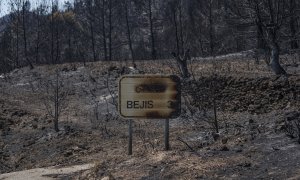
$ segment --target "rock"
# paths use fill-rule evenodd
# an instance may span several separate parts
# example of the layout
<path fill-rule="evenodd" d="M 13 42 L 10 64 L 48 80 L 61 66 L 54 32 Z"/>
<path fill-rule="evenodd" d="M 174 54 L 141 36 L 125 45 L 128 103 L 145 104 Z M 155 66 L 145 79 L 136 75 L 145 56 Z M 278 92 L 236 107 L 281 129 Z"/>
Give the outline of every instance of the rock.
<path fill-rule="evenodd" d="M 23 147 L 27 147 L 32 145 L 35 144 L 35 140 L 30 140 L 26 142 L 25 143 L 23 146 Z"/>
<path fill-rule="evenodd" d="M 66 67 L 62 68 L 62 70 L 60 71 L 67 72 L 72 71 L 76 71 L 77 69 L 77 67 L 73 66 L 71 67 Z"/>
<path fill-rule="evenodd" d="M 254 120 L 253 119 L 249 119 L 249 124 L 254 123 Z"/>
<path fill-rule="evenodd" d="M 240 147 L 239 149 L 236 149 L 235 152 L 239 153 L 243 151 Z"/>
<path fill-rule="evenodd" d="M 5 125 L 5 120 L 2 121 L 0 118 L 0 130 L 3 129 L 4 129 Z"/>
<path fill-rule="evenodd" d="M 33 123 L 32 126 L 33 129 L 37 129 L 38 128 L 38 124 L 37 123 Z"/>
<path fill-rule="evenodd" d="M 212 136 L 215 141 L 220 137 L 220 134 L 218 133 L 212 133 Z"/>
<path fill-rule="evenodd" d="M 69 71 L 67 67 L 65 67 L 61 69 L 63 70 L 61 71 L 68 72 Z"/>
<path fill-rule="evenodd" d="M 108 69 L 108 71 L 114 71 L 118 70 L 118 67 L 114 66 L 110 66 Z"/>
<path fill-rule="evenodd" d="M 248 162 L 249 163 L 246 163 L 245 162 L 244 167 L 251 167 L 252 164 Z"/>
<path fill-rule="evenodd" d="M 300 119 L 300 112 L 294 111 L 289 112 L 285 113 L 286 119 L 287 121 L 291 121 L 296 119 Z"/>
<path fill-rule="evenodd" d="M 251 167 L 253 165 L 249 162 L 244 162 L 242 163 L 237 165 L 237 166 L 246 167 Z"/>
<path fill-rule="evenodd" d="M 261 104 L 250 104 L 248 107 L 248 111 L 252 113 L 256 112 L 258 112 L 256 111 L 261 109 Z"/>
<path fill-rule="evenodd" d="M 89 150 L 88 144 L 86 142 L 85 144 L 81 144 L 77 146 L 81 149 L 87 150 L 88 148 Z"/>
<path fill-rule="evenodd" d="M 14 114 L 13 112 L 11 116 L 13 117 L 14 116 L 21 117 L 26 115 L 27 113 L 28 112 L 21 110 L 17 110 L 19 111 L 15 111 Z"/>
<path fill-rule="evenodd" d="M 64 154 L 65 157 L 69 157 L 74 154 L 73 153 L 72 151 L 68 151 Z"/>
<path fill-rule="evenodd" d="M 279 132 L 282 131 L 286 129 L 286 125 L 285 122 L 282 122 L 275 125 L 275 132 Z"/>
<path fill-rule="evenodd" d="M 222 141 L 223 144 L 226 144 L 228 142 L 228 138 L 223 138 Z"/>
<path fill-rule="evenodd" d="M 67 134 L 72 131 L 71 127 L 67 125 L 65 125 L 64 128 L 65 133 Z"/>
<path fill-rule="evenodd" d="M 273 147 L 272 145 L 272 149 L 275 151 L 281 150 L 277 147 Z"/>
<path fill-rule="evenodd" d="M 226 146 L 222 146 L 220 149 L 220 151 L 229 151 L 229 148 Z"/>

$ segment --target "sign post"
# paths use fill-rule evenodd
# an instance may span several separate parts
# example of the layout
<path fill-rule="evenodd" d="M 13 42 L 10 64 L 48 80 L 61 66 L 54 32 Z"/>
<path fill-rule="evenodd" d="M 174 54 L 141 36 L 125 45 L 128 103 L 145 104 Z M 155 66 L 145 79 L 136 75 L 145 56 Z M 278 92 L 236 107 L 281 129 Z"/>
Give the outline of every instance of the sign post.
<path fill-rule="evenodd" d="M 181 89 L 180 78 L 174 75 L 165 76 L 161 75 L 127 75 L 121 77 L 119 81 L 119 97 L 118 106 L 119 114 L 124 118 L 129 119 L 129 129 L 128 154 L 131 155 L 132 153 L 132 119 L 165 119 L 165 150 L 169 150 L 169 119 L 176 118 L 180 115 L 181 109 Z"/>
<path fill-rule="evenodd" d="M 128 155 L 132 155 L 132 119 L 129 119 L 129 126 L 128 131 L 129 135 L 128 148 Z"/>
<path fill-rule="evenodd" d="M 165 127 L 164 136 L 165 146 L 165 150 L 168 151 L 169 149 L 169 119 L 166 119 L 165 122 Z"/>

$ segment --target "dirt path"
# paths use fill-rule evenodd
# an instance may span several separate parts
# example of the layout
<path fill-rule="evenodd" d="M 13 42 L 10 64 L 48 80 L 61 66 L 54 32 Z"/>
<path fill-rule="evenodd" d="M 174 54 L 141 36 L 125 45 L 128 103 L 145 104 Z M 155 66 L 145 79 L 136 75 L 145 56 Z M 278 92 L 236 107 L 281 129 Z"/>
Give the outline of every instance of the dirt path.
<path fill-rule="evenodd" d="M 92 165 L 94 164 L 84 164 L 82 165 L 78 165 L 67 167 L 60 168 L 54 167 L 39 168 L 21 171 L 3 174 L 0 175 L 0 180 L 11 180 L 9 179 L 16 180 L 28 180 L 33 179 L 44 180 L 59 179 L 61 178 L 80 171 L 89 169 L 94 166 Z"/>

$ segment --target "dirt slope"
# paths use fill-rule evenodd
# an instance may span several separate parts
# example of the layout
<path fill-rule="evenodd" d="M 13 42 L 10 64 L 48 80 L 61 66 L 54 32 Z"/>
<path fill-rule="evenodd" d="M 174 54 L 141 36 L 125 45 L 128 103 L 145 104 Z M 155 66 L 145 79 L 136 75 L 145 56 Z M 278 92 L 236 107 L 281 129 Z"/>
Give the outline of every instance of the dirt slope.
<path fill-rule="evenodd" d="M 6 177 L 5 173 L 31 169 L 35 169 L 26 172 L 40 172 L 42 167 L 71 167 L 75 165 L 97 164 L 91 168 L 84 166 L 85 171 L 75 172 L 65 169 L 67 174 L 53 178 L 88 179 L 114 178 L 119 179 L 259 179 L 299 179 L 300 173 L 300 157 L 299 144 L 296 137 L 292 139 L 286 136 L 285 120 L 293 122 L 297 120 L 300 107 L 300 84 L 299 69 L 293 69 L 294 75 L 287 79 L 274 77 L 269 73 L 261 71 L 262 67 L 257 68 L 256 75 L 241 72 L 228 71 L 227 62 L 219 69 L 218 76 L 213 76 L 209 73 L 203 75 L 203 71 L 199 71 L 193 82 L 194 86 L 183 92 L 189 93 L 189 90 L 197 90 L 197 94 L 190 93 L 190 97 L 195 98 L 194 105 L 203 105 L 205 95 L 209 95 L 207 87 L 213 83 L 218 87 L 216 93 L 218 118 L 220 123 L 220 133 L 216 134 L 209 123 L 205 122 L 202 116 L 191 116 L 190 112 L 186 112 L 186 106 L 183 102 L 183 109 L 181 118 L 171 120 L 171 150 L 167 152 L 163 151 L 163 120 L 135 120 L 134 127 L 134 156 L 127 156 L 127 121 L 119 118 L 113 103 L 117 90 L 117 80 L 121 73 L 128 71 L 122 64 L 114 64 L 92 63 L 84 67 L 80 64 L 63 64 L 60 71 L 66 85 L 71 89 L 68 99 L 68 104 L 59 121 L 60 133 L 54 133 L 52 119 L 45 110 L 42 98 L 45 94 L 39 88 L 39 81 L 54 76 L 56 66 L 40 66 L 33 70 L 25 68 L 14 71 L 0 78 L 0 169 L 1 177 Z M 157 63 L 153 69 L 154 62 L 146 63 L 141 61 L 138 65 L 140 73 L 173 73 L 168 63 Z M 212 67 L 211 64 L 199 63 L 194 66 L 200 69 Z M 99 116 L 95 118 L 95 110 L 96 106 Z M 204 106 L 211 107 L 212 103 L 208 103 Z M 183 140 L 188 146 L 177 139 Z"/>

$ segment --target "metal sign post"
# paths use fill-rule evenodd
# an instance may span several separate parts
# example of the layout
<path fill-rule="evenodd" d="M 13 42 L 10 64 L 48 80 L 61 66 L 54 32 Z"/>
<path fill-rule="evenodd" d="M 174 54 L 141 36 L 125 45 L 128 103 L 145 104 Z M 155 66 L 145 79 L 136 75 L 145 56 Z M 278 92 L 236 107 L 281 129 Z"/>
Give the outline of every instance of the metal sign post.
<path fill-rule="evenodd" d="M 132 153 L 132 119 L 165 119 L 165 150 L 170 150 L 169 141 L 169 119 L 173 118 L 177 118 L 180 114 L 181 110 L 181 89 L 180 78 L 174 75 L 165 76 L 161 75 L 127 75 L 121 77 L 119 81 L 119 94 L 118 109 L 121 116 L 125 118 L 129 119 L 129 129 L 128 154 L 131 155 Z"/>
<path fill-rule="evenodd" d="M 167 152 L 170 148 L 169 143 L 169 119 L 166 119 L 165 122 L 164 139 L 165 143 L 165 149 Z"/>
<path fill-rule="evenodd" d="M 128 144 L 128 155 L 132 155 L 132 119 L 129 119 L 129 126 L 128 131 L 129 135 Z"/>

